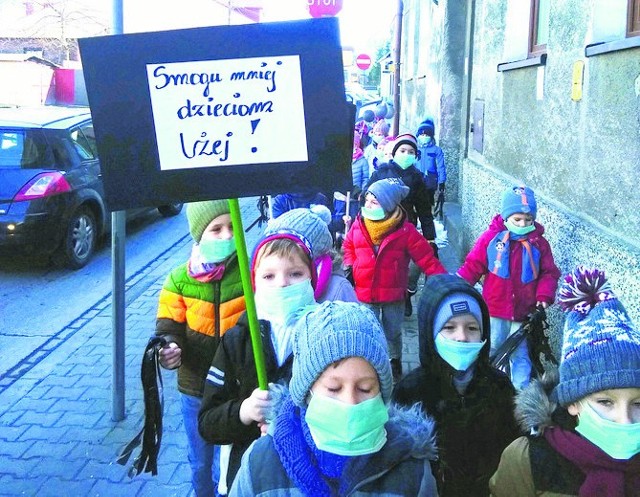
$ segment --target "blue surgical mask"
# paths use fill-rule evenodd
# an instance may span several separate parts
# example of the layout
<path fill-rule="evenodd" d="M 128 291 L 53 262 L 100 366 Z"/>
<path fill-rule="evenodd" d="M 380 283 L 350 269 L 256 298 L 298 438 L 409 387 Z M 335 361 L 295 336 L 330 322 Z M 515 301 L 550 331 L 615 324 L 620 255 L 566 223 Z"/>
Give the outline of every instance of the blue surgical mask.
<path fill-rule="evenodd" d="M 361 209 L 361 213 L 363 217 L 370 220 L 375 221 L 381 220 L 385 218 L 385 212 L 382 207 L 378 207 L 368 208 L 364 206 Z"/>
<path fill-rule="evenodd" d="M 585 401 L 581 403 L 582 407 L 578 420 L 576 431 L 611 457 L 615 459 L 624 460 L 628 460 L 640 452 L 640 423 L 626 424 L 617 423 L 603 418 Z"/>
<path fill-rule="evenodd" d="M 534 231 L 535 227 L 533 224 L 529 226 L 520 227 L 515 225 L 509 221 L 507 219 L 504 224 L 508 231 L 516 235 L 522 236 L 530 233 Z"/>
<path fill-rule="evenodd" d="M 307 306 L 315 303 L 314 292 L 310 279 L 309 279 L 284 287 L 265 287 L 261 288 L 255 292 L 255 300 L 257 309 L 260 315 L 265 317 L 265 319 L 272 319 L 278 322 L 285 322 L 290 318 Z"/>
<path fill-rule="evenodd" d="M 378 452 L 386 444 L 387 436 L 385 425 L 389 418 L 387 409 L 380 394 L 372 398 L 356 404 L 348 404 L 320 394 L 312 394 L 306 413 L 305 419 L 315 444 L 318 449 L 334 454 L 345 456 L 356 456 Z"/>
<path fill-rule="evenodd" d="M 235 242 L 234 238 L 228 239 L 202 239 L 199 244 L 199 250 L 203 260 L 209 263 L 220 263 L 230 256 L 236 251 Z"/>
<path fill-rule="evenodd" d="M 461 371 L 466 371 L 477 359 L 482 348 L 485 344 L 486 340 L 479 342 L 460 342 L 446 338 L 440 332 L 435 338 L 435 348 L 439 355 L 450 365 L 456 370 Z"/>
<path fill-rule="evenodd" d="M 393 160 L 403 169 L 407 169 L 415 163 L 416 159 L 415 155 L 406 154 L 402 153 L 401 155 L 400 153 L 395 155 Z"/>

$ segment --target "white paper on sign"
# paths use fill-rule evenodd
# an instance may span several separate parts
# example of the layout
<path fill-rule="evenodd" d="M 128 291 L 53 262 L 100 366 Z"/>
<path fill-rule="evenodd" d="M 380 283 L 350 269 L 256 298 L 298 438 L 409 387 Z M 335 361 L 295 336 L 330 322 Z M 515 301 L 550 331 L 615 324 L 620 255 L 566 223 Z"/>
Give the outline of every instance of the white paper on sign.
<path fill-rule="evenodd" d="M 267 163 L 308 161 L 300 63 L 299 55 L 285 56 L 147 64 L 147 74 L 161 170 L 169 170 Z"/>

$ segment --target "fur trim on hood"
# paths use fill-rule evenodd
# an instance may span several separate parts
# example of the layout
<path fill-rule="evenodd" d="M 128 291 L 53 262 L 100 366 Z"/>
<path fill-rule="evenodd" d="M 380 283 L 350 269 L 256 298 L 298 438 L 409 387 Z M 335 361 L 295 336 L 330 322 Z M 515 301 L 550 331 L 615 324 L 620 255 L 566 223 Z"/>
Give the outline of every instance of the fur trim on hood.
<path fill-rule="evenodd" d="M 553 370 L 545 372 L 542 378 L 533 380 L 528 386 L 517 394 L 515 402 L 515 416 L 518 423 L 525 433 L 541 433 L 547 427 L 556 425 L 557 423 L 554 419 L 554 414 L 559 407 L 557 403 L 551 400 L 550 396 L 554 388 L 558 384 L 559 378 L 557 370 Z"/>
<path fill-rule="evenodd" d="M 425 414 L 420 402 L 409 407 L 404 407 L 392 402 L 389 406 L 389 420 L 386 425 L 387 431 L 395 437 L 400 438 L 407 445 L 410 456 L 417 458 L 423 458 L 436 461 L 438 454 L 436 443 L 436 430 L 434 420 Z M 272 403 L 265 416 L 268 421 L 274 420 L 285 401 L 289 396 L 288 388 L 279 384 L 269 384 L 269 392 Z M 269 431 L 275 424 L 270 423 Z"/>

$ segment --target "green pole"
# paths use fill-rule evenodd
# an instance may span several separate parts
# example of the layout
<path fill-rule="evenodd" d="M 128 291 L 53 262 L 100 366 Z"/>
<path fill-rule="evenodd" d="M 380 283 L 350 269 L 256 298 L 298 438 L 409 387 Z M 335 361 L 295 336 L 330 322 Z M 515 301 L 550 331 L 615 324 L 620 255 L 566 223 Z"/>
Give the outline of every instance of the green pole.
<path fill-rule="evenodd" d="M 267 390 L 268 386 L 262 344 L 251 279 L 249 262 L 247 252 L 243 226 L 240 211 L 238 199 L 229 199 L 230 212 L 236 248 L 244 295 L 252 345 L 258 381 L 258 387 L 262 390 Z"/>

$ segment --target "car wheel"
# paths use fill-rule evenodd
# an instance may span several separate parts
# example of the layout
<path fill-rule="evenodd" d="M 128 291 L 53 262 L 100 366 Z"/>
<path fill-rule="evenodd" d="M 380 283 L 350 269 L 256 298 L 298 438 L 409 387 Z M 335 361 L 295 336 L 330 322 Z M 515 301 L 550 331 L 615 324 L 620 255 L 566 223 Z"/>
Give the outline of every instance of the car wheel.
<path fill-rule="evenodd" d="M 183 207 L 183 203 L 178 203 L 176 204 L 172 204 L 160 206 L 157 208 L 160 214 L 164 217 L 171 217 L 176 215 L 180 213 Z"/>
<path fill-rule="evenodd" d="M 96 246 L 98 232 L 95 216 L 89 208 L 85 207 L 81 207 L 73 213 L 69 220 L 62 243 L 53 257 L 54 263 L 60 266 L 64 266 L 74 269 L 79 269 L 85 266 L 93 256 Z"/>

